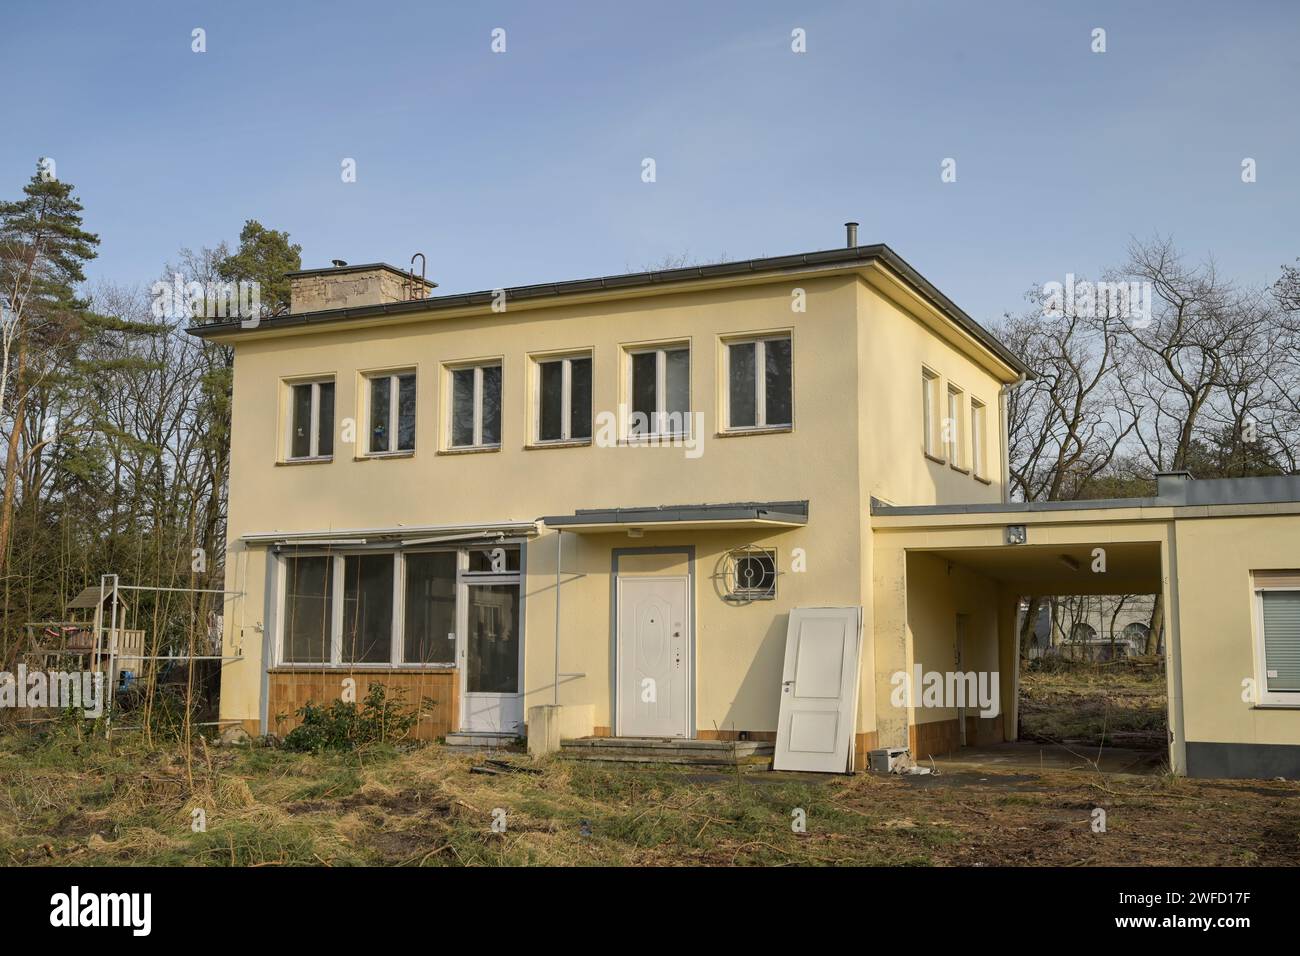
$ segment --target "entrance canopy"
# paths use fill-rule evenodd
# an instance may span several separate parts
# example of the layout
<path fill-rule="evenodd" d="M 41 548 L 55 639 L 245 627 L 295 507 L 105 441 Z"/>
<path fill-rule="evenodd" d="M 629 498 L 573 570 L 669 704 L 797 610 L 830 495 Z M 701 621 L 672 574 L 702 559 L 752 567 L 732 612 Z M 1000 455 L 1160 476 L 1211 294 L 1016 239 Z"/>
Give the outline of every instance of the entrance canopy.
<path fill-rule="evenodd" d="M 581 533 L 603 533 L 642 530 L 682 530 L 732 528 L 763 528 L 775 530 L 805 526 L 808 519 L 808 500 L 799 501 L 680 505 L 665 505 L 635 508 L 581 509 L 570 515 L 549 516 L 541 519 L 548 528 Z"/>

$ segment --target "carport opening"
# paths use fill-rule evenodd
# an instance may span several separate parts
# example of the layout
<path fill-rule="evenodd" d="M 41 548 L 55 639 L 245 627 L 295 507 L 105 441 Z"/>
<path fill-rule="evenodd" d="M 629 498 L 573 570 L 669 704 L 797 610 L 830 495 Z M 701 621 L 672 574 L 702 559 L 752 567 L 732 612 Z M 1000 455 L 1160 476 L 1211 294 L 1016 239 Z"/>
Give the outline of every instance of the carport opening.
<path fill-rule="evenodd" d="M 1090 543 L 1076 539 L 1068 543 L 947 549 L 907 550 L 907 601 L 913 672 L 905 684 L 923 689 L 912 697 L 909 744 L 915 758 L 1009 765 L 1097 766 L 1110 771 L 1152 772 L 1169 765 L 1169 727 L 1160 541 Z M 927 682 L 946 682 L 953 675 L 981 694 L 977 708 L 939 694 L 925 695 Z M 987 708 L 984 696 L 998 697 L 999 708 Z"/>
<path fill-rule="evenodd" d="M 1106 748 L 1151 752 L 1164 756 L 1168 745 L 1168 708 L 1162 615 L 1155 594 L 1036 596 L 1021 599 L 1017 627 L 1021 646 L 1020 661 L 1017 739 L 1093 752 Z"/>

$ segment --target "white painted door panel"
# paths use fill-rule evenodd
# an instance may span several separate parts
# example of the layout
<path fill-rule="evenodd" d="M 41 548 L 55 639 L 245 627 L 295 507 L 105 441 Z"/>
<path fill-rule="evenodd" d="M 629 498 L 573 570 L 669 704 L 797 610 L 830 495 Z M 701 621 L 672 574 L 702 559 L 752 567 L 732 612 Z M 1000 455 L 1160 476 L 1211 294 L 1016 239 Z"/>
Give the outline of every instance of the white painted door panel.
<path fill-rule="evenodd" d="M 690 737 L 689 706 L 691 663 L 688 577 L 651 576 L 619 577 L 617 583 L 617 734 L 621 736 Z"/>
<path fill-rule="evenodd" d="M 852 751 L 855 728 L 862 643 L 860 607 L 841 608 L 797 608 L 790 612 L 773 769 L 844 773 L 852 768 Z"/>

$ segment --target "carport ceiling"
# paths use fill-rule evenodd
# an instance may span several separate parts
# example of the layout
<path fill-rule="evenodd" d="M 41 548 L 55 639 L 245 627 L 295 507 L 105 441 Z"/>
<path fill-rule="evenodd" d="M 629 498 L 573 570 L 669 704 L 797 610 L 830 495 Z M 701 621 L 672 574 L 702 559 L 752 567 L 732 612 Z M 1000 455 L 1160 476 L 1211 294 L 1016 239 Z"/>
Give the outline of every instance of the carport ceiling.
<path fill-rule="evenodd" d="M 1160 545 L 1154 542 L 1098 543 L 1094 544 L 1030 545 L 1010 545 L 990 548 L 942 549 L 925 552 L 1003 582 L 1024 595 L 1115 594 L 1149 594 L 1161 591 Z M 1104 549 L 1105 571 L 1093 571 L 1095 547 Z"/>

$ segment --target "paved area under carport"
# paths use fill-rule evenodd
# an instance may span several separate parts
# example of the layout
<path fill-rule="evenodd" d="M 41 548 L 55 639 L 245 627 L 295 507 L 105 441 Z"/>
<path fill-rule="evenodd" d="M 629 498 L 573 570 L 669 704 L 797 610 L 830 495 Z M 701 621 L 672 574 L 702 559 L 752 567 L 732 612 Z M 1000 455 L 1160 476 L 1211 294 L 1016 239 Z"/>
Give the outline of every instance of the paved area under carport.
<path fill-rule="evenodd" d="M 1014 741 L 975 747 L 967 747 L 934 758 L 934 766 L 941 772 L 957 770 L 967 771 L 978 770 L 1021 772 L 1047 770 L 1098 770 L 1102 772 L 1142 775 L 1157 775 L 1167 771 L 1168 761 L 1167 752 L 1163 750 L 1137 750 L 1086 745 L 1054 744 L 1025 741 Z"/>

